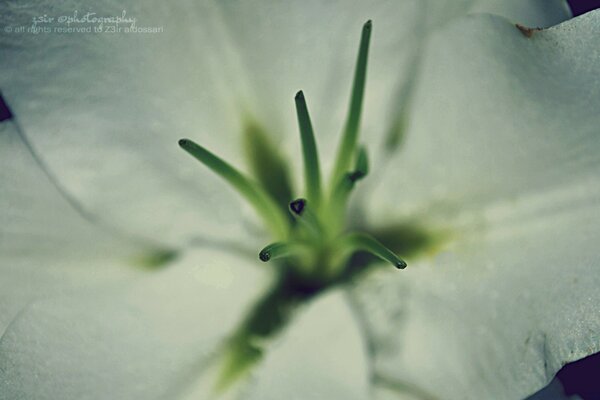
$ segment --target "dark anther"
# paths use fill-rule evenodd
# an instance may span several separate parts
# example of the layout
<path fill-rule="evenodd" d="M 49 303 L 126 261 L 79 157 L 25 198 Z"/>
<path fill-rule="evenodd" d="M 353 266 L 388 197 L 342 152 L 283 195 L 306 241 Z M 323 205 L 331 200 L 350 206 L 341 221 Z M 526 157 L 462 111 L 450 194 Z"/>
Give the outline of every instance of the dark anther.
<path fill-rule="evenodd" d="M 355 171 L 349 174 L 348 175 L 348 180 L 349 178 L 351 182 L 355 182 L 363 178 L 366 175 L 361 171 Z"/>
<path fill-rule="evenodd" d="M 259 256 L 260 260 L 264 262 L 268 262 L 270 260 L 271 256 L 271 254 L 269 252 L 265 251 L 261 252 L 260 251 Z"/>
<path fill-rule="evenodd" d="M 290 208 L 295 214 L 300 215 L 301 215 L 304 209 L 306 204 L 306 200 L 302 199 L 298 199 L 293 201 L 289 204 Z"/>

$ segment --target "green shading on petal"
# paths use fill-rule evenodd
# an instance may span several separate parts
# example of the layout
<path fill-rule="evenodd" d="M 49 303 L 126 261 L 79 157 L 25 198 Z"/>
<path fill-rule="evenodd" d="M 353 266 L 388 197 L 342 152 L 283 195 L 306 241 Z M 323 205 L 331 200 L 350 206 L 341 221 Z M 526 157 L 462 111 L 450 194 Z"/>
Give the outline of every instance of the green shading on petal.
<path fill-rule="evenodd" d="M 395 119 L 388 130 L 384 143 L 384 151 L 389 154 L 393 153 L 403 144 L 405 137 L 408 123 L 408 119 L 407 112 L 403 109 Z"/>
<path fill-rule="evenodd" d="M 145 269 L 152 270 L 158 269 L 164 267 L 176 259 L 178 255 L 177 251 L 170 249 L 153 249 L 144 254 L 137 256 L 133 259 L 133 264 L 140 267 Z"/>
<path fill-rule="evenodd" d="M 422 225 L 407 222 L 375 228 L 367 231 L 380 242 L 393 251 L 408 258 L 414 258 L 420 256 L 437 252 L 443 245 L 449 241 L 452 236 L 451 232 L 447 230 L 426 228 Z"/>
<path fill-rule="evenodd" d="M 396 267 L 396 268 L 403 269 L 407 266 L 405 262 L 394 254 L 394 252 L 389 249 L 375 238 L 367 234 L 358 232 L 354 232 L 344 236 L 340 240 L 340 245 L 347 248 L 352 251 L 366 251 L 390 263 Z"/>
<path fill-rule="evenodd" d="M 245 125 L 243 133 L 243 145 L 246 159 L 252 175 L 259 183 L 266 192 L 274 198 L 278 206 L 287 213 L 287 207 L 289 202 L 293 197 L 293 190 L 289 174 L 289 169 L 284 157 L 281 154 L 265 130 L 256 122 L 249 120 Z"/>

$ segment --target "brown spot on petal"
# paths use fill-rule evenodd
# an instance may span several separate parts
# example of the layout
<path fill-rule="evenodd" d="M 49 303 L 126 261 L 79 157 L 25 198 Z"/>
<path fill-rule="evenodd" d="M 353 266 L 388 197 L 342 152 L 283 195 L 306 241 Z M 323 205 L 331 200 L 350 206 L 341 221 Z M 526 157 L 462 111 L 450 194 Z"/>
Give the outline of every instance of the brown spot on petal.
<path fill-rule="evenodd" d="M 515 24 L 516 28 L 518 28 L 521 33 L 528 38 L 532 37 L 534 33 L 542 30 L 542 28 L 530 28 L 519 24 Z"/>

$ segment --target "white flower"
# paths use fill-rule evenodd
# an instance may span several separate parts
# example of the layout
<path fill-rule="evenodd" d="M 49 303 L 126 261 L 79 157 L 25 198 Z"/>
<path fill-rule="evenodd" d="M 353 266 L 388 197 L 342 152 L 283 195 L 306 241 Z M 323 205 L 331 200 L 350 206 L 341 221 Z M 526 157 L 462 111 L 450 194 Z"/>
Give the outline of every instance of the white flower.
<path fill-rule="evenodd" d="M 277 138 L 282 154 L 294 154 L 294 171 L 299 171 L 300 150 L 292 97 L 299 88 L 306 93 L 325 171 L 332 166 L 334 145 L 344 120 L 360 25 L 369 18 L 375 21 L 361 134 L 373 155 L 375 183 L 358 188 L 356 221 L 372 227 L 403 224 L 445 234 L 443 245 L 409 258 L 410 267 L 401 272 L 386 267 L 334 288 L 306 303 L 268 344 L 262 361 L 252 367 L 248 384 L 238 381 L 243 399 L 299 398 L 522 398 L 544 386 L 563 364 L 599 351 L 600 339 L 598 228 L 599 210 L 598 125 L 600 12 L 591 13 L 526 37 L 514 24 L 550 27 L 569 16 L 562 2 L 540 5 L 535 2 L 395 2 L 200 2 L 127 4 L 126 12 L 141 27 L 163 27 L 162 33 L 4 33 L 0 88 L 14 115 L 0 124 L 0 332 L 0 398 L 72 399 L 197 398 L 210 385 L 222 347 L 269 285 L 273 270 L 258 261 L 255 252 L 270 239 L 227 186 L 189 160 L 175 144 L 182 135 L 190 137 L 241 168 L 243 128 L 255 123 Z M 9 2 L 2 5 L 2 26 L 20 27 L 43 15 L 58 18 L 45 26 L 59 27 L 58 17 L 93 12 L 101 16 L 122 15 L 123 4 L 21 4 Z M 405 125 L 399 147 L 392 157 L 381 145 L 391 127 Z M 159 257 L 167 266 L 152 272 L 131 266 L 136 261 Z M 486 15 L 460 16 L 485 10 L 508 18 Z"/>

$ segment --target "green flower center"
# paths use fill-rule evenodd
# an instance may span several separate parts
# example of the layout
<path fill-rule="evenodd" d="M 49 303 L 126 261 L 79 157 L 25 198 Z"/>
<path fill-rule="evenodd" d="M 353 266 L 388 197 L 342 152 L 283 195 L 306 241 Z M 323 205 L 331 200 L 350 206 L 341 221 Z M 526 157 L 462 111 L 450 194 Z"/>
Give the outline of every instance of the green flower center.
<path fill-rule="evenodd" d="M 376 258 L 384 260 L 401 269 L 407 264 L 382 242 L 391 243 L 394 250 L 402 250 L 412 253 L 432 245 L 432 235 L 414 225 L 401 225 L 381 230 L 375 234 L 360 230 L 347 230 L 346 212 L 349 199 L 358 182 L 369 174 L 369 166 L 366 148 L 358 145 L 359 129 L 366 77 L 368 55 L 372 24 L 370 20 L 363 25 L 348 114 L 328 187 L 323 188 L 316 141 L 306 101 L 302 90 L 295 95 L 295 102 L 303 154 L 304 168 L 305 198 L 292 199 L 290 190 L 283 172 L 285 164 L 271 154 L 257 151 L 260 162 L 256 165 L 255 172 L 262 185 L 250 179 L 210 151 L 188 139 L 181 139 L 178 145 L 229 183 L 257 212 L 276 240 L 259 251 L 259 259 L 264 262 L 277 262 L 277 278 L 269 291 L 258 301 L 226 345 L 217 388 L 223 390 L 245 373 L 261 358 L 267 340 L 279 332 L 299 306 L 325 290 L 353 279 L 367 270 Z M 246 144 L 249 149 L 269 149 L 257 126 L 251 125 L 248 134 L 249 140 Z"/>
<path fill-rule="evenodd" d="M 295 97 L 295 101 L 303 154 L 306 199 L 289 199 L 289 211 L 294 219 L 290 221 L 284 214 L 274 198 L 261 187 L 246 177 L 229 164 L 201 146 L 188 139 L 181 139 L 178 144 L 185 150 L 231 184 L 255 209 L 278 240 L 260 251 L 259 258 L 264 262 L 284 258 L 291 258 L 291 265 L 301 274 L 324 280 L 335 279 L 342 273 L 345 262 L 354 252 L 362 250 L 388 261 L 398 268 L 405 268 L 407 264 L 372 236 L 362 232 L 345 233 L 345 212 L 350 195 L 358 182 L 368 174 L 368 164 L 367 153 L 364 147 L 357 148 L 359 128 L 365 86 L 369 45 L 372 27 L 370 20 L 363 27 L 348 116 L 330 183 L 330 190 L 323 191 L 317 147 L 307 105 L 302 90 Z"/>

